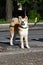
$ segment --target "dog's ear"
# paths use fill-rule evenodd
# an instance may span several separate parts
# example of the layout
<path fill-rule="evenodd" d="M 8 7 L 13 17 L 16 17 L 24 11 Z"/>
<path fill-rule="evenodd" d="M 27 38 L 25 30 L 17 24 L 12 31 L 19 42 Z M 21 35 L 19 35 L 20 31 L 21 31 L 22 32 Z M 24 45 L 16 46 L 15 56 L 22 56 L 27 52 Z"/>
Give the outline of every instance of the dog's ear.
<path fill-rule="evenodd" d="M 22 17 L 20 15 L 19 17 L 19 21 L 21 21 Z"/>
<path fill-rule="evenodd" d="M 28 22 L 28 17 L 26 16 L 25 17 L 25 18 Z"/>

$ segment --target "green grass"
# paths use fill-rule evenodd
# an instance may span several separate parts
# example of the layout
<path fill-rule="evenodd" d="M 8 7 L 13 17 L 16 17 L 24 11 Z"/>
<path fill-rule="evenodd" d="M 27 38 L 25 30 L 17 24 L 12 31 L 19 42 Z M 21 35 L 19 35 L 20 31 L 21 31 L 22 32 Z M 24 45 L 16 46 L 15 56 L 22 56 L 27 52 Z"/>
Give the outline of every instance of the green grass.
<path fill-rule="evenodd" d="M 34 23 L 34 19 L 32 20 L 33 19 L 29 19 L 28 22 L 30 23 Z"/>
<path fill-rule="evenodd" d="M 10 22 L 0 19 L 0 24 L 8 24 Z"/>
<path fill-rule="evenodd" d="M 30 23 L 34 23 L 36 21 L 33 19 L 29 19 L 28 23 L 29 22 Z M 43 22 L 43 20 L 39 20 L 39 22 Z"/>
<path fill-rule="evenodd" d="M 43 20 L 38 21 L 41 22 L 43 22 Z"/>

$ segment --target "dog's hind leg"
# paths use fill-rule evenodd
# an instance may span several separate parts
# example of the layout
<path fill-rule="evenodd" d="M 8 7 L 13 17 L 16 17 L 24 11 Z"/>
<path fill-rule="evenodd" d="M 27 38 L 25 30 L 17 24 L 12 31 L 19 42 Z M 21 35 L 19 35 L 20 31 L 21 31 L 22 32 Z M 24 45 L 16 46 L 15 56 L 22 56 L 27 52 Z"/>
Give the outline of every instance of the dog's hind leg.
<path fill-rule="evenodd" d="M 14 33 L 14 27 L 10 27 L 10 45 L 13 45 L 13 41 Z"/>
<path fill-rule="evenodd" d="M 30 48 L 28 42 L 28 36 L 26 36 L 25 39 L 26 44 L 26 48 Z"/>

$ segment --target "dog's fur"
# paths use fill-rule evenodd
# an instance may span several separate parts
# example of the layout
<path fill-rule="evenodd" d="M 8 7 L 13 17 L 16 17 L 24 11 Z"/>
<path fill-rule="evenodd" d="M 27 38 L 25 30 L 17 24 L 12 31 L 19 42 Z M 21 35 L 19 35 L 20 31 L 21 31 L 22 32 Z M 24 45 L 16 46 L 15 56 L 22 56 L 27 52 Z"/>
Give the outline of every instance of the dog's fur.
<path fill-rule="evenodd" d="M 26 15 L 23 19 L 21 16 L 18 18 L 14 18 L 11 20 L 10 27 L 10 45 L 13 45 L 13 38 L 15 33 L 17 33 L 21 36 L 20 37 L 21 48 L 24 48 L 23 38 L 25 38 L 25 42 L 27 42 L 25 44 L 27 48 L 30 48 L 28 44 L 28 17 Z"/>

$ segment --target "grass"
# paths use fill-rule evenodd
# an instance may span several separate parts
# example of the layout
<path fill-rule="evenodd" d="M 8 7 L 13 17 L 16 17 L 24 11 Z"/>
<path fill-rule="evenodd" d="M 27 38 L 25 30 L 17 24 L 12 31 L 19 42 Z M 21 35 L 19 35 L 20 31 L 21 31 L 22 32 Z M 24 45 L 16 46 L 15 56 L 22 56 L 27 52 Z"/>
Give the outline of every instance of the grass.
<path fill-rule="evenodd" d="M 34 23 L 34 19 L 32 20 L 33 19 L 29 19 L 28 22 L 30 23 Z"/>
<path fill-rule="evenodd" d="M 9 22 L 2 19 L 0 19 L 0 24 L 8 24 Z"/>
<path fill-rule="evenodd" d="M 41 22 L 43 22 L 43 20 L 38 21 Z"/>
<path fill-rule="evenodd" d="M 9 22 L 2 19 L 0 19 L 0 24 L 9 24 Z M 29 19 L 29 23 L 34 23 L 35 21 L 31 19 Z M 43 20 L 38 21 L 41 22 L 43 22 Z"/>
<path fill-rule="evenodd" d="M 29 19 L 29 23 L 34 23 L 36 21 L 33 19 Z M 43 22 L 43 20 L 39 20 L 39 22 Z"/>

